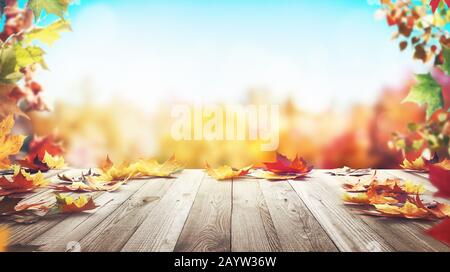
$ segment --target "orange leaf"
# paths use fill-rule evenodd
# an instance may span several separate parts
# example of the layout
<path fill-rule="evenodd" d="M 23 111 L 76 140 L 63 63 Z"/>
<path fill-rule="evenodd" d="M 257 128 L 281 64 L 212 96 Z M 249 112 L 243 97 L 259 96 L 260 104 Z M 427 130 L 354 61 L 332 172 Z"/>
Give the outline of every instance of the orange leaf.
<path fill-rule="evenodd" d="M 56 203 L 58 210 L 62 213 L 77 213 L 89 210 L 92 210 L 97 208 L 96 204 L 94 202 L 92 197 L 87 198 L 86 196 L 82 195 L 75 199 L 71 196 L 56 194 Z"/>
<path fill-rule="evenodd" d="M 306 174 L 310 172 L 314 168 L 307 165 L 306 161 L 302 158 L 297 155 L 293 162 L 286 157 L 278 153 L 277 152 L 275 162 L 268 163 L 264 163 L 265 169 L 271 172 L 279 174 Z"/>
<path fill-rule="evenodd" d="M 48 184 L 48 182 L 40 172 L 34 175 L 26 173 L 25 171 L 20 169 L 16 169 L 12 180 L 10 180 L 4 176 L 0 177 L 0 196 L 5 196 L 17 193 L 23 193 L 32 191 L 40 187 L 42 187 Z"/>
<path fill-rule="evenodd" d="M 227 180 L 240 177 L 247 175 L 252 167 L 252 166 L 240 169 L 233 169 L 232 167 L 228 166 L 222 166 L 216 169 L 211 168 L 207 162 L 206 165 L 206 172 L 212 177 L 218 180 Z"/>

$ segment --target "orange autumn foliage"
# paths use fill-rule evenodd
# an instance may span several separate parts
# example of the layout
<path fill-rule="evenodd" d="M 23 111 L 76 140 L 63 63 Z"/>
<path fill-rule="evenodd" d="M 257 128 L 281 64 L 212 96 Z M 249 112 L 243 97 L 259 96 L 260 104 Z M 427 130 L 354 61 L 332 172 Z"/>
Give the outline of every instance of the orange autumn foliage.
<path fill-rule="evenodd" d="M 39 172 L 40 173 L 34 174 L 29 174 L 23 170 L 19 168 L 17 168 L 11 180 L 4 176 L 0 177 L 0 196 L 5 196 L 18 193 L 23 193 L 30 192 L 40 187 L 46 186 L 48 184 L 48 180 L 44 178 L 43 174 Z"/>

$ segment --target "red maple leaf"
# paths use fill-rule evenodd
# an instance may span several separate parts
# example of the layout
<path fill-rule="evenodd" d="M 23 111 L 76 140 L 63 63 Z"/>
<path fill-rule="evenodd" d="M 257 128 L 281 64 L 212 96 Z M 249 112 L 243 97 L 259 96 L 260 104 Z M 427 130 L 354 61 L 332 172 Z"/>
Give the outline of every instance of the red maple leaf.
<path fill-rule="evenodd" d="M 294 173 L 299 174 L 306 174 L 310 172 L 313 168 L 312 166 L 308 166 L 307 162 L 302 158 L 297 155 L 293 161 L 282 155 L 277 152 L 275 162 L 268 162 L 264 163 L 265 167 L 265 170 L 278 174 L 290 174 Z"/>
<path fill-rule="evenodd" d="M 32 140 L 29 145 L 29 150 L 27 158 L 28 161 L 31 162 L 37 157 L 41 162 L 43 160 L 46 152 L 51 155 L 53 156 L 57 156 L 62 154 L 63 152 L 61 145 L 56 142 L 54 137 L 55 136 L 52 135 L 45 137 L 37 137 L 35 136 Z"/>
<path fill-rule="evenodd" d="M 432 7 L 433 14 L 436 11 L 439 6 L 441 2 L 441 1 L 445 1 L 446 4 L 449 8 L 450 6 L 450 0 L 431 0 L 430 2 L 430 6 Z"/>

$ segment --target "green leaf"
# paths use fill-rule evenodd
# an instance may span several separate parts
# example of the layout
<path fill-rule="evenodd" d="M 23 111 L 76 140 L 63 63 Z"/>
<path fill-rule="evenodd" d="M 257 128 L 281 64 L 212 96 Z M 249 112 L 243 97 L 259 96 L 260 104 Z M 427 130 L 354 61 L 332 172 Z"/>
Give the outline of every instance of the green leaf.
<path fill-rule="evenodd" d="M 419 75 L 416 75 L 417 85 L 413 86 L 409 94 L 402 102 L 412 102 L 422 106 L 426 105 L 427 107 L 426 112 L 428 120 L 431 117 L 433 113 L 440 109 L 444 107 L 444 100 L 441 87 L 430 74 L 423 74 Z"/>
<path fill-rule="evenodd" d="M 64 18 L 64 14 L 66 13 L 71 0 L 30 0 L 28 4 L 28 6 L 33 12 L 36 19 L 40 18 L 41 14 L 44 9 L 47 14 L 53 14 L 59 16 L 60 18 Z"/>
<path fill-rule="evenodd" d="M 21 47 L 23 46 L 17 45 L 15 46 L 16 60 L 16 71 L 18 71 L 22 68 L 27 67 L 30 65 L 35 64 L 40 64 L 42 68 L 47 69 L 49 69 L 48 68 L 44 60 L 44 56 L 45 54 L 44 50 L 39 47 L 35 46 Z"/>
<path fill-rule="evenodd" d="M 0 82 L 6 84 L 11 84 L 15 83 L 21 79 L 23 75 L 22 74 L 22 73 L 16 71 L 17 62 L 16 58 L 16 54 L 14 48 L 10 47 L 6 47 L 8 48 L 3 48 L 0 53 Z"/>
<path fill-rule="evenodd" d="M 443 46 L 442 49 L 443 57 L 444 61 L 442 65 L 440 66 L 441 70 L 447 74 L 448 75 L 450 75 L 450 48 Z"/>
<path fill-rule="evenodd" d="M 50 46 L 57 40 L 61 37 L 61 32 L 68 31 L 72 30 L 69 22 L 64 20 L 60 20 L 44 28 L 38 28 L 31 31 L 26 34 L 24 38 L 24 44 L 28 44 L 36 40 L 38 40 Z"/>

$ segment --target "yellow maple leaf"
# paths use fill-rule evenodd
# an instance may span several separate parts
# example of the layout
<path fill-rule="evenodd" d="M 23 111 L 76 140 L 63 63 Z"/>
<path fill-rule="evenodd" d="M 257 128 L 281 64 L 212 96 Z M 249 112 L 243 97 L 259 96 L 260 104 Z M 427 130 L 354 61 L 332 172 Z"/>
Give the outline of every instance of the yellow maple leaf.
<path fill-rule="evenodd" d="M 136 163 L 133 167 L 134 172 L 137 177 L 141 176 L 164 177 L 168 177 L 177 172 L 183 169 L 183 165 L 176 160 L 175 156 L 172 156 L 171 158 L 162 164 L 158 163 L 158 161 L 154 160 L 141 160 Z"/>
<path fill-rule="evenodd" d="M 96 205 L 94 202 L 92 197 L 88 197 L 84 195 L 82 195 L 75 199 L 74 197 L 66 195 L 58 194 L 56 194 L 56 203 L 58 208 L 61 213 L 76 213 L 94 209 L 98 207 Z"/>
<path fill-rule="evenodd" d="M 220 167 L 216 169 L 211 168 L 208 163 L 207 165 L 206 163 L 206 172 L 212 177 L 218 180 L 227 180 L 247 175 L 253 166 L 249 166 L 241 169 L 234 169 L 231 167 L 226 165 Z"/>
<path fill-rule="evenodd" d="M 71 31 L 71 27 L 69 22 L 65 20 L 59 20 L 43 28 L 37 28 L 29 32 L 25 35 L 24 42 L 28 44 L 36 40 L 38 40 L 50 46 L 56 41 L 60 38 L 61 32 L 67 31 Z"/>
<path fill-rule="evenodd" d="M 43 161 L 43 162 L 47 164 L 47 166 L 51 169 L 62 169 L 66 167 L 68 165 L 66 165 L 63 157 L 61 156 L 53 156 L 46 152 L 45 153 Z"/>
<path fill-rule="evenodd" d="M 423 194 L 426 190 L 423 184 L 417 184 L 411 181 L 405 181 L 402 187 L 405 191 L 407 193 L 412 195 Z"/>
<path fill-rule="evenodd" d="M 408 159 L 404 159 L 402 166 L 401 164 L 400 166 L 404 169 L 410 170 L 414 170 L 421 171 L 428 170 L 424 160 L 422 157 L 420 157 L 413 161 L 409 161 Z"/>
<path fill-rule="evenodd" d="M 370 201 L 368 197 L 367 193 L 350 193 L 352 194 L 345 192 L 342 198 L 345 203 L 348 204 L 360 204 L 358 205 L 365 204 L 370 204 Z"/>
<path fill-rule="evenodd" d="M 425 217 L 429 215 L 429 212 L 425 209 L 421 208 L 414 204 L 408 201 L 401 207 L 387 204 L 384 204 L 374 205 L 376 209 L 380 212 L 384 214 L 395 216 L 402 216 L 408 218 L 421 218 Z"/>
<path fill-rule="evenodd" d="M 14 119 L 12 115 L 10 115 L 0 122 L 0 169 L 10 168 L 10 163 L 9 156 L 16 154 L 20 151 L 25 137 L 21 135 L 10 135 L 12 129 L 14 125 Z"/>
<path fill-rule="evenodd" d="M 158 161 L 150 159 L 141 159 L 135 162 L 131 163 L 123 163 L 117 166 L 115 165 L 107 158 L 106 162 L 101 165 L 99 169 L 102 172 L 100 176 L 92 179 L 94 181 L 106 182 L 110 181 L 121 180 L 126 180 L 135 178 L 154 177 L 169 177 L 173 174 L 183 169 L 183 165 L 176 160 L 175 156 L 173 156 L 168 160 L 161 164 Z"/>
<path fill-rule="evenodd" d="M 268 171 L 256 171 L 252 173 L 251 176 L 260 179 L 265 179 L 271 181 L 276 181 L 293 180 L 297 179 L 301 177 L 305 176 L 305 174 L 286 174 L 288 175 L 279 174 Z"/>

